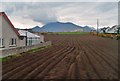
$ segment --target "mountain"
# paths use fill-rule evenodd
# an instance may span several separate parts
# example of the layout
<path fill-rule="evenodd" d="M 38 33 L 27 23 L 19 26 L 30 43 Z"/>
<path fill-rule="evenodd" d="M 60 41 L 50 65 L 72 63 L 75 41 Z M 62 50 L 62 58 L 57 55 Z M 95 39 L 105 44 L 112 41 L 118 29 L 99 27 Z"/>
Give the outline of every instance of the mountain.
<path fill-rule="evenodd" d="M 83 29 L 84 32 L 90 32 L 91 30 L 95 30 L 95 28 L 87 26 L 84 26 Z"/>
<path fill-rule="evenodd" d="M 36 26 L 32 28 L 32 31 L 36 32 L 40 32 L 41 28 L 38 26 Z"/>
<path fill-rule="evenodd" d="M 37 26 L 33 28 L 32 29 L 33 32 L 69 32 L 80 31 L 89 32 L 94 29 L 88 26 L 83 27 L 81 26 L 76 25 L 70 22 L 62 23 L 64 22 L 51 22 L 53 23 L 49 23 L 47 24 L 42 27 Z"/>

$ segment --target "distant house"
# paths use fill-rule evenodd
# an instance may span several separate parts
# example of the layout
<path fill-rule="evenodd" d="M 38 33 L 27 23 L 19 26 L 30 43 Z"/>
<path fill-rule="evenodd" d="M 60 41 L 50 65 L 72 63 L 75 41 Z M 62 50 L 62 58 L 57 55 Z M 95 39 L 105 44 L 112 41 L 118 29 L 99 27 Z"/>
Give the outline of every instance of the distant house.
<path fill-rule="evenodd" d="M 104 27 L 105 28 L 101 28 L 99 31 L 99 33 L 107 33 L 109 31 L 110 27 Z"/>
<path fill-rule="evenodd" d="M 105 27 L 100 29 L 100 33 L 104 33 L 111 34 L 117 34 L 120 27 L 119 25 L 114 25 L 114 26 L 110 28 L 111 27 Z"/>
<path fill-rule="evenodd" d="M 114 25 L 111 29 L 110 27 L 108 31 L 106 32 L 108 33 L 117 33 L 118 27 L 116 24 L 115 27 Z"/>
<path fill-rule="evenodd" d="M 31 45 L 37 44 L 41 42 L 44 42 L 44 37 L 42 35 L 40 36 L 35 35 L 27 31 L 20 30 L 18 31 L 13 25 L 7 16 L 4 12 L 0 12 L 0 48 L 2 48 L 6 49 L 18 47 L 22 46 Z"/>

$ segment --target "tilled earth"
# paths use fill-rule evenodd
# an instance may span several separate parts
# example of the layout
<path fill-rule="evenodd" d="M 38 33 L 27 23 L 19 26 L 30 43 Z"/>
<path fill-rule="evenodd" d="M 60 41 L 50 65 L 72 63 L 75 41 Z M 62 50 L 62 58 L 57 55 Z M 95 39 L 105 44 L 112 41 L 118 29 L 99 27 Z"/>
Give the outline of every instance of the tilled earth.
<path fill-rule="evenodd" d="M 66 80 L 71 79 L 118 79 L 118 44 L 117 40 L 110 39 L 106 38 L 96 37 L 98 36 L 84 35 L 45 35 L 45 40 L 48 41 L 52 41 L 52 46 L 49 47 L 43 50 L 38 51 L 31 54 L 25 54 L 21 57 L 14 58 L 2 63 L 2 78 L 5 79 L 22 79 L 20 80 L 27 79 L 38 79 L 42 80 L 51 79 L 62 79 Z"/>

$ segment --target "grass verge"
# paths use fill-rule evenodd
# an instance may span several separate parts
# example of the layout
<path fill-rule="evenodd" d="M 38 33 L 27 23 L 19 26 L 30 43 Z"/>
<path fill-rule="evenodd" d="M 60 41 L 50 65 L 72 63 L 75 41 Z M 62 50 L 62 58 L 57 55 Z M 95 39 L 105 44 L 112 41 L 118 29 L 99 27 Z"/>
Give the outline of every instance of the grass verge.
<path fill-rule="evenodd" d="M 11 55 L 1 58 L 0 57 L 0 61 L 4 62 L 5 61 L 10 60 L 10 59 L 23 56 L 22 54 L 31 54 L 38 51 L 43 50 L 51 46 L 51 45 L 42 47 L 36 48 L 34 48 L 28 51 L 18 54 Z"/>

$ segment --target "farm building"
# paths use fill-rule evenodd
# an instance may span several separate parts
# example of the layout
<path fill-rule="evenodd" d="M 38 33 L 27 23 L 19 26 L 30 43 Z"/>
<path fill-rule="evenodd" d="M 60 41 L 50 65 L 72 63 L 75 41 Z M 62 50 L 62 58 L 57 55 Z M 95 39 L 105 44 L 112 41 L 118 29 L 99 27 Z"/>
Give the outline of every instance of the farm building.
<path fill-rule="evenodd" d="M 13 25 L 7 16 L 4 12 L 0 12 L 0 48 L 5 49 L 13 48 L 22 46 L 31 45 L 37 44 L 43 42 L 44 42 L 44 37 L 42 35 L 40 36 L 33 34 L 27 31 L 20 30 L 18 31 Z"/>
<path fill-rule="evenodd" d="M 20 45 L 23 46 L 28 45 L 32 45 L 44 42 L 44 38 L 43 35 L 41 35 L 39 36 L 24 30 L 18 30 L 18 31 L 22 40 L 23 37 L 24 39 L 23 38 L 24 42 L 20 41 Z M 27 39 L 26 40 L 26 38 L 27 38 Z"/>

